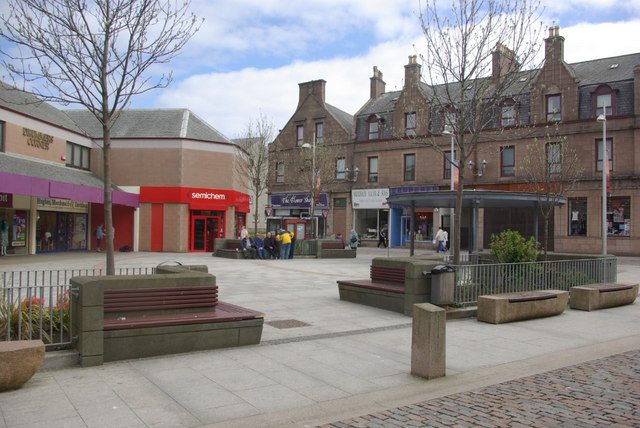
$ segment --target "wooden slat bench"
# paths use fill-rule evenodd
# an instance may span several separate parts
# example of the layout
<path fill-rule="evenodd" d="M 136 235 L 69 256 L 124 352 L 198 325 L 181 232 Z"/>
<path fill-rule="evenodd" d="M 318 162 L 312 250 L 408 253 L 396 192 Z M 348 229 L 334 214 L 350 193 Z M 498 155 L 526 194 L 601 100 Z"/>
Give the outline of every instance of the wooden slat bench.
<path fill-rule="evenodd" d="M 638 284 L 630 283 L 601 283 L 599 284 L 590 284 L 571 287 L 570 294 L 570 307 L 574 309 L 590 311 L 600 309 L 624 305 L 633 303 L 638 295 Z"/>
<path fill-rule="evenodd" d="M 371 265 L 370 270 L 370 279 L 366 280 L 338 280 L 339 291 L 340 299 L 343 300 L 404 313 L 405 273 L 404 268 Z"/>
<path fill-rule="evenodd" d="M 515 321 L 557 315 L 563 312 L 567 305 L 569 294 L 567 291 L 555 290 L 536 290 L 525 292 L 505 293 L 501 294 L 480 296 L 478 298 L 477 311 L 477 320 L 495 324 Z"/>
<path fill-rule="evenodd" d="M 227 303 L 218 301 L 218 286 L 195 286 L 189 287 L 149 288 L 133 289 L 109 289 L 104 291 L 104 362 L 209 349 L 258 343 L 259 339 L 255 340 L 255 331 L 243 335 L 243 329 L 247 327 L 252 330 L 261 330 L 264 316 L 262 313 Z"/>
<path fill-rule="evenodd" d="M 317 258 L 356 258 L 357 251 L 345 246 L 340 240 L 336 240 L 330 241 L 321 240 L 319 243 L 320 247 L 317 252 Z"/>

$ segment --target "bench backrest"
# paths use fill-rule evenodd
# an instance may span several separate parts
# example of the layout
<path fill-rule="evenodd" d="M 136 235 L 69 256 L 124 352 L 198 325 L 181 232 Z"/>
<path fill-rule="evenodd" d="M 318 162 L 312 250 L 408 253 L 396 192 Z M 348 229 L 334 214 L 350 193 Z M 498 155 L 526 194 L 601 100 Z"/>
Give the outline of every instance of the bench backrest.
<path fill-rule="evenodd" d="M 231 241 L 227 241 L 226 245 L 226 249 L 241 249 L 242 247 L 241 242 Z"/>
<path fill-rule="evenodd" d="M 394 282 L 404 284 L 405 280 L 405 269 L 398 267 L 378 266 L 370 265 L 370 276 L 372 281 L 381 281 Z"/>
<path fill-rule="evenodd" d="M 108 289 L 104 291 L 104 309 L 105 315 L 118 316 L 124 313 L 132 315 L 139 314 L 162 314 L 187 313 L 213 311 L 218 301 L 218 286 L 208 286 L 196 287 L 189 287 L 150 288 L 132 289 Z"/>
<path fill-rule="evenodd" d="M 335 241 L 337 242 L 322 242 L 321 247 L 323 249 L 344 249 L 344 245 L 341 241 L 337 240 Z"/>

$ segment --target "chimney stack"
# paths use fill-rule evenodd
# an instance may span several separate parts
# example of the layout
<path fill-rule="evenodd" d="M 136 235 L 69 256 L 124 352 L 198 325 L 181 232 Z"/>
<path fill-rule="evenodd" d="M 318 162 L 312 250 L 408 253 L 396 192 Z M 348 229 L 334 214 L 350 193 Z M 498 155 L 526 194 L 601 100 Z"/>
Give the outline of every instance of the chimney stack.
<path fill-rule="evenodd" d="M 519 71 L 520 65 L 514 52 L 505 46 L 497 42 L 495 50 L 492 53 L 492 77 L 496 79 L 507 74 L 507 73 Z"/>
<path fill-rule="evenodd" d="M 381 79 L 383 79 L 383 73 L 379 70 L 378 70 L 377 66 L 373 66 L 373 75 L 370 79 L 370 99 L 374 99 L 385 93 L 385 82 Z"/>
<path fill-rule="evenodd" d="M 559 31 L 559 26 L 549 27 L 549 38 L 545 39 L 545 62 L 564 62 L 564 37 L 560 36 Z"/>
<path fill-rule="evenodd" d="M 325 93 L 326 81 L 322 79 L 318 80 L 301 83 L 299 83 L 299 99 L 298 108 L 308 96 L 312 95 L 316 97 L 324 104 L 325 102 Z"/>
<path fill-rule="evenodd" d="M 417 63 L 417 55 L 409 56 L 409 63 L 405 67 L 405 87 L 416 87 L 420 84 L 420 79 L 421 65 Z"/>

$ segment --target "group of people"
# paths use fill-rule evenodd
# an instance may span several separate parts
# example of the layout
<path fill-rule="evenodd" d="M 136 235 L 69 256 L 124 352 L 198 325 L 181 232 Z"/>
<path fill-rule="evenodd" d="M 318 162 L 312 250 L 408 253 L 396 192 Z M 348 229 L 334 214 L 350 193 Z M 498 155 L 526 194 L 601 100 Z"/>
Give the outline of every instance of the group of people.
<path fill-rule="evenodd" d="M 268 231 L 263 241 L 259 232 L 252 238 L 244 226 L 240 232 L 241 246 L 244 258 L 249 259 L 289 259 L 293 258 L 295 239 L 295 235 L 290 231 L 282 229 L 275 235 Z"/>

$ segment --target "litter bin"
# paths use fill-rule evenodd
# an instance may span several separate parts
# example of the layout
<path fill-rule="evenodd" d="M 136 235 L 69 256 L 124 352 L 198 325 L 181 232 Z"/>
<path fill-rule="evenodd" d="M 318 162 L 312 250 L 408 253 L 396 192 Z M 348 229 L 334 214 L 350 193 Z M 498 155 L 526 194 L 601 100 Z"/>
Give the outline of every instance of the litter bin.
<path fill-rule="evenodd" d="M 448 265 L 437 265 L 431 271 L 431 303 L 437 305 L 453 304 L 454 300 L 455 272 L 453 267 Z"/>

